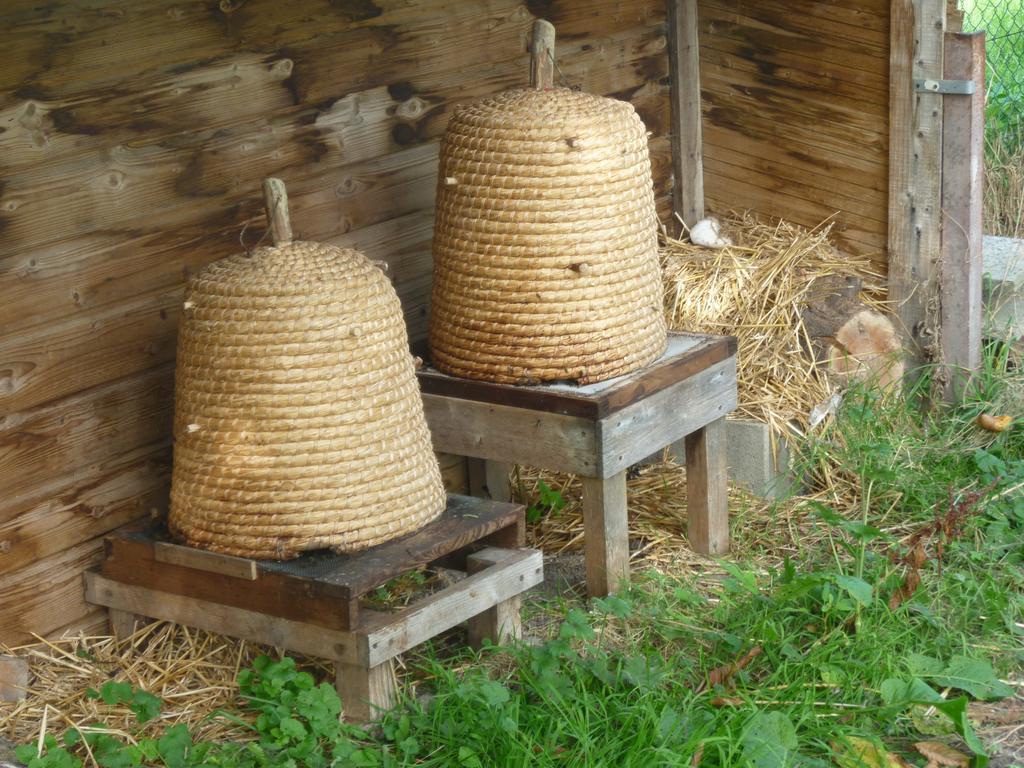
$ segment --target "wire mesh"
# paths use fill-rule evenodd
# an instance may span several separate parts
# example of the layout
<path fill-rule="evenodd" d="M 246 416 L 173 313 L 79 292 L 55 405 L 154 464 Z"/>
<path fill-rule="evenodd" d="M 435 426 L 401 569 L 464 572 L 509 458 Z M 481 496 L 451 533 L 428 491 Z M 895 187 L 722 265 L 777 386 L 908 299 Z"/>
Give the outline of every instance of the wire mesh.
<path fill-rule="evenodd" d="M 987 85 L 986 112 L 986 130 L 1020 139 L 1024 137 L 1024 0 L 959 0 L 964 14 L 964 31 L 986 30 Z"/>

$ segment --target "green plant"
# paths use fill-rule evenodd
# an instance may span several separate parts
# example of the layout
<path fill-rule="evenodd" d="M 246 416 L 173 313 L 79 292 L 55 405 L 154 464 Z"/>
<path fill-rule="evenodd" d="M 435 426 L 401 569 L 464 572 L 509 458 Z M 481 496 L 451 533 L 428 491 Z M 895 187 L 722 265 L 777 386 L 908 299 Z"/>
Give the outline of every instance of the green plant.
<path fill-rule="evenodd" d="M 529 523 L 536 523 L 543 517 L 547 515 L 557 515 L 564 507 L 566 503 L 565 499 L 560 491 L 552 488 L 544 481 L 540 480 L 537 487 L 538 499 L 529 505 L 526 512 L 526 518 Z"/>

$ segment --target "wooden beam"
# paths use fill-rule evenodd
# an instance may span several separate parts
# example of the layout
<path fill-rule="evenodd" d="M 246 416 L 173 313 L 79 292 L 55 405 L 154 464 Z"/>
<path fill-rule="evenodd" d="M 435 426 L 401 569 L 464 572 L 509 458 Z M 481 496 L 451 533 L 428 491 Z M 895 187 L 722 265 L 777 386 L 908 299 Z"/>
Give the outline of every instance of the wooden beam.
<path fill-rule="evenodd" d="M 943 39 L 946 21 L 946 0 L 893 0 L 891 7 L 890 95 L 889 278 L 890 298 L 896 305 L 911 370 L 940 356 L 939 339 L 940 329 L 938 268 L 941 244 L 941 215 L 942 94 L 915 91 L 914 79 L 941 79 L 943 75 Z"/>
<path fill-rule="evenodd" d="M 724 417 L 686 436 L 685 447 L 687 476 L 688 536 L 692 550 L 702 554 L 716 556 L 725 554 L 729 547 L 728 497 L 727 488 L 727 461 L 725 421 Z"/>
<path fill-rule="evenodd" d="M 543 581 L 543 555 L 537 550 L 500 550 L 493 548 L 486 551 L 493 561 L 488 567 L 422 600 L 397 614 L 389 615 L 389 623 L 359 636 L 362 663 L 374 667 L 503 602 L 515 597 Z"/>
<path fill-rule="evenodd" d="M 983 32 L 974 34 L 946 34 L 944 73 L 945 79 L 972 81 L 976 91 L 971 95 L 947 95 L 943 103 L 941 314 L 941 339 L 943 359 L 949 370 L 944 392 L 945 400 L 954 401 L 962 391 L 966 373 L 977 369 L 981 361 L 982 309 L 982 248 L 983 228 L 982 191 L 983 187 L 985 36 Z"/>
<path fill-rule="evenodd" d="M 702 120 L 699 63 L 697 0 L 668 0 L 668 28 L 670 67 L 670 93 L 672 110 L 673 198 L 675 212 L 690 227 L 704 216 L 704 200 L 702 154 Z"/>
<path fill-rule="evenodd" d="M 629 566 L 628 517 L 626 469 L 609 478 L 582 477 L 585 557 L 588 597 L 602 597 L 614 593 L 628 584 Z"/>

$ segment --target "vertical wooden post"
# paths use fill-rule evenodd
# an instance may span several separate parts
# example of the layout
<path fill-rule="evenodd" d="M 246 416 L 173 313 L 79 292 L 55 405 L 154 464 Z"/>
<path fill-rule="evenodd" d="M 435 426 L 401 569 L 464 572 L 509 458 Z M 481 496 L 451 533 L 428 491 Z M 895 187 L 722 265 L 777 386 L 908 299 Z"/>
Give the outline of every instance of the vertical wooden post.
<path fill-rule="evenodd" d="M 129 637 L 148 620 L 134 613 L 111 608 L 108 608 L 110 630 L 113 635 L 117 640 L 123 640 Z"/>
<path fill-rule="evenodd" d="M 553 88 L 554 84 L 554 66 L 555 28 L 551 23 L 537 18 L 533 25 L 530 52 L 530 86 L 541 90 Z"/>
<path fill-rule="evenodd" d="M 485 639 L 497 644 L 504 644 L 522 635 L 521 612 L 521 597 L 517 595 L 510 599 L 500 602 L 469 620 L 467 630 L 467 638 L 470 645 L 475 648 L 480 648 Z M 495 555 L 495 550 L 484 550 L 467 557 L 467 573 L 472 574 L 477 573 L 500 561 Z"/>
<path fill-rule="evenodd" d="M 374 721 L 395 704 L 398 692 L 393 658 L 374 667 L 368 668 L 363 666 L 336 661 L 336 688 L 342 703 L 344 720 L 352 722 L 365 723 Z"/>
<path fill-rule="evenodd" d="M 725 419 L 721 418 L 685 437 L 685 448 L 687 477 L 688 539 L 693 550 L 701 554 L 718 555 L 726 553 L 729 547 L 727 460 Z"/>
<path fill-rule="evenodd" d="M 940 257 L 942 118 L 942 94 L 916 90 L 914 80 L 940 80 L 943 75 L 943 42 L 946 19 L 946 0 L 891 0 L 890 95 L 889 265 L 889 297 L 897 306 L 911 369 L 940 357 L 939 338 L 940 332 L 938 266 Z"/>
<path fill-rule="evenodd" d="M 943 104 L 941 314 L 941 339 L 944 363 L 950 367 L 944 394 L 946 400 L 952 401 L 962 394 L 965 372 L 977 369 L 981 361 L 982 307 L 982 251 L 983 229 L 982 194 L 983 186 L 985 34 L 947 34 L 944 61 L 945 79 L 974 82 L 975 92 L 971 95 L 946 95 Z"/>
<path fill-rule="evenodd" d="M 608 478 L 582 478 L 582 499 L 584 522 L 585 561 L 588 596 L 599 597 L 614 593 L 628 580 L 629 564 L 629 554 L 626 470 Z"/>
<path fill-rule="evenodd" d="M 704 217 L 704 201 L 702 143 L 702 121 L 699 64 L 698 17 L 697 0 L 668 0 L 668 17 L 667 28 L 669 40 L 670 72 L 670 97 L 672 110 L 673 202 L 675 211 L 690 227 Z"/>
<path fill-rule="evenodd" d="M 485 472 L 487 492 L 490 498 L 495 501 L 506 502 L 511 501 L 511 488 L 510 475 L 513 467 L 511 463 L 486 460 L 485 465 Z"/>
<path fill-rule="evenodd" d="M 485 498 L 487 495 L 487 482 L 486 461 L 475 457 L 467 457 L 467 467 L 468 495 L 478 498 Z"/>

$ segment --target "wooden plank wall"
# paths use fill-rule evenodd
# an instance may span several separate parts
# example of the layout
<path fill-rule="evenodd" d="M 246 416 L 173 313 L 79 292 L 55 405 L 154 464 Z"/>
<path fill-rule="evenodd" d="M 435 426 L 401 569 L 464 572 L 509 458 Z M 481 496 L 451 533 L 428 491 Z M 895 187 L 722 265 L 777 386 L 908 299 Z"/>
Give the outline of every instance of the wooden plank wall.
<path fill-rule="evenodd" d="M 296 236 L 362 247 L 371 257 L 388 260 L 414 339 L 424 336 L 437 142 L 454 103 L 527 82 L 526 38 L 534 16 L 550 19 L 559 29 L 559 66 L 570 84 L 633 101 L 648 124 L 662 215 L 669 211 L 667 60 L 663 0 L 540 0 L 523 4 L 511 0 L 303 0 L 52 0 L 5 0 L 0 11 L 0 642 L 12 643 L 65 628 L 96 625 L 103 617 L 83 602 L 81 571 L 98 561 L 101 535 L 126 521 L 166 509 L 175 336 L 186 275 L 263 237 L 259 184 L 270 173 L 288 182 Z"/>
<path fill-rule="evenodd" d="M 705 196 L 710 210 L 749 209 L 812 227 L 837 211 L 835 239 L 840 248 L 871 255 L 885 271 L 888 220 L 889 0 L 699 0 L 700 68 L 703 104 Z"/>

